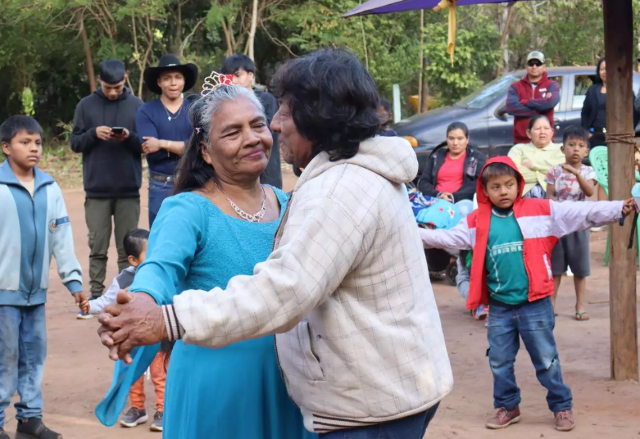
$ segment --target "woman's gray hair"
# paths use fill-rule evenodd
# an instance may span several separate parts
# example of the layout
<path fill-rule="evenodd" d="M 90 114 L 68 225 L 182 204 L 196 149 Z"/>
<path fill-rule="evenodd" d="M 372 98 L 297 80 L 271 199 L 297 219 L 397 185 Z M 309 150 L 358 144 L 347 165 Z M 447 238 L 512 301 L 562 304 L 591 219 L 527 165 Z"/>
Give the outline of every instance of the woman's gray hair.
<path fill-rule="evenodd" d="M 174 194 L 203 189 L 211 181 L 217 181 L 217 175 L 213 166 L 205 161 L 202 154 L 202 144 L 206 144 L 207 150 L 211 148 L 210 135 L 213 119 L 224 103 L 235 100 L 240 97 L 248 99 L 259 111 L 264 116 L 264 108 L 257 96 L 250 90 L 239 86 L 223 86 L 194 102 L 191 107 L 189 117 L 194 130 L 185 148 L 175 173 L 175 179 Z"/>
<path fill-rule="evenodd" d="M 210 134 L 213 118 L 215 115 L 226 102 L 235 100 L 240 97 L 245 97 L 253 104 L 266 119 L 264 107 L 262 103 L 252 91 L 244 87 L 233 85 L 223 86 L 196 101 L 192 106 L 190 112 L 190 118 L 194 128 L 205 142 L 210 146 Z"/>

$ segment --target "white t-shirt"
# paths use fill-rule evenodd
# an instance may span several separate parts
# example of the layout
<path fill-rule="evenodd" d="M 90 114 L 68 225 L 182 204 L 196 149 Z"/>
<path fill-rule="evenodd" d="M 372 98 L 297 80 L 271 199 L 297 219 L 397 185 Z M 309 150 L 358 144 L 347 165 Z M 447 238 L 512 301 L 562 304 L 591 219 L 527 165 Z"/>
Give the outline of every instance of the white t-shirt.
<path fill-rule="evenodd" d="M 19 180 L 22 185 L 26 188 L 32 197 L 33 198 L 35 190 L 35 179 L 34 179 L 30 181 L 25 181 Z"/>

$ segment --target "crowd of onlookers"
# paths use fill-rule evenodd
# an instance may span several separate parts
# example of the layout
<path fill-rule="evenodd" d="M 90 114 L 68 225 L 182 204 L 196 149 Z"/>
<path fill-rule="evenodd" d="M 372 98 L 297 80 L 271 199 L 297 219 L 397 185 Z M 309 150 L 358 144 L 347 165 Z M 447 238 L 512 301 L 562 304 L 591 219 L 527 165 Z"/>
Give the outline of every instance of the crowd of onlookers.
<path fill-rule="evenodd" d="M 514 116 L 514 145 L 508 153 L 523 179 L 523 198 L 582 201 L 588 198 L 605 200 L 606 196 L 597 183 L 594 169 L 586 164 L 590 147 L 606 146 L 606 61 L 602 58 L 597 65 L 594 83 L 588 90 L 583 109 L 581 126 L 567 127 L 562 143 L 554 143 L 553 111 L 560 98 L 560 85 L 547 77 L 544 54 L 535 50 L 527 56 L 526 77 L 510 86 L 506 104 L 507 111 Z M 424 195 L 441 198 L 456 204 L 464 200 L 473 200 L 476 195 L 476 184 L 486 162 L 486 156 L 470 143 L 466 124 L 456 122 L 447 127 L 447 140 L 432 152 L 418 182 L 418 188 Z M 590 273 L 589 232 L 582 231 L 563 239 L 557 245 L 549 262 L 556 284 L 556 295 L 563 273 L 573 274 L 576 291 L 576 304 L 575 315 L 577 320 L 588 320 L 589 316 L 584 306 L 584 299 L 586 279 Z M 464 252 L 458 260 L 458 286 L 462 295 L 466 298 L 468 288 L 470 260 Z M 472 313 L 479 319 L 484 319 L 488 311 L 482 307 Z"/>

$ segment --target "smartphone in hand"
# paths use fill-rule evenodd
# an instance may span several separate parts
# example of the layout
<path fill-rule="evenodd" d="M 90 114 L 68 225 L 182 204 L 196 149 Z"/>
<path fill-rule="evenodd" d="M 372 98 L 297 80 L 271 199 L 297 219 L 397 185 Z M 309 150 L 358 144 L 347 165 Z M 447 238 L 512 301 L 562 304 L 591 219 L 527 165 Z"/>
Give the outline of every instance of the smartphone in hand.
<path fill-rule="evenodd" d="M 117 136 L 121 136 L 124 132 L 125 127 L 112 127 L 111 130 L 112 131 L 112 135 Z"/>

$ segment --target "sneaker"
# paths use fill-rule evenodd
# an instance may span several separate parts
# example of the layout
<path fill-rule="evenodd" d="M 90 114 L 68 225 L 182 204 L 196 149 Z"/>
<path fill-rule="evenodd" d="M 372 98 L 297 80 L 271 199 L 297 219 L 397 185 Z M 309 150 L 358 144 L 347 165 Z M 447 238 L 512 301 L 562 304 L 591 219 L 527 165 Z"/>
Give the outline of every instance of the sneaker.
<path fill-rule="evenodd" d="M 0 427 L 0 439 L 10 439 L 9 435 L 8 435 L 2 427 Z"/>
<path fill-rule="evenodd" d="M 507 427 L 512 424 L 519 422 L 520 418 L 520 412 L 519 407 L 509 410 L 505 408 L 499 408 L 495 416 L 486 423 L 486 427 L 490 429 L 502 429 Z"/>
<path fill-rule="evenodd" d="M 575 427 L 575 423 L 573 415 L 571 410 L 566 410 L 554 413 L 555 423 L 555 429 L 559 431 L 571 431 Z"/>
<path fill-rule="evenodd" d="M 86 320 L 93 319 L 95 315 L 91 314 L 86 314 L 81 311 L 80 310 L 77 314 L 76 318 L 79 320 Z"/>
<path fill-rule="evenodd" d="M 151 431 L 162 432 L 163 430 L 163 412 L 161 411 L 157 411 L 154 416 L 154 418 L 151 424 L 150 429 Z"/>
<path fill-rule="evenodd" d="M 34 438 L 43 439 L 62 439 L 62 435 L 51 430 L 46 427 L 41 418 L 32 418 L 25 420 L 20 420 L 17 426 L 16 439 L 30 439 Z"/>
<path fill-rule="evenodd" d="M 140 424 L 142 424 L 148 421 L 148 417 L 145 410 L 140 410 L 136 408 L 132 407 L 127 412 L 120 421 L 120 425 L 124 427 L 131 428 L 135 427 Z"/>

